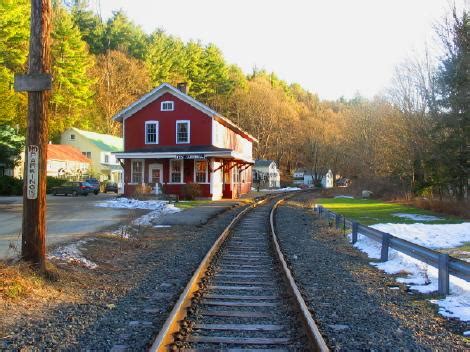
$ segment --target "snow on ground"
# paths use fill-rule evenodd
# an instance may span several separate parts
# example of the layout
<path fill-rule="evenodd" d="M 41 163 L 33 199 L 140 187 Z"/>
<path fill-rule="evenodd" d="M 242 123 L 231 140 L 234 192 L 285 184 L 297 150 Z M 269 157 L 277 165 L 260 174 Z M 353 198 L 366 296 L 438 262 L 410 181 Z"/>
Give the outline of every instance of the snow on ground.
<path fill-rule="evenodd" d="M 442 220 L 444 219 L 436 216 L 428 215 L 417 214 L 397 213 L 393 213 L 390 215 L 397 217 L 403 218 L 416 221 L 433 221 Z"/>
<path fill-rule="evenodd" d="M 99 207 L 117 208 L 138 209 L 156 210 L 169 203 L 167 201 L 157 200 L 140 200 L 129 198 L 119 197 L 121 198 L 117 198 L 99 203 L 95 205 Z"/>
<path fill-rule="evenodd" d="M 298 191 L 302 189 L 298 187 L 284 187 L 286 188 L 270 189 L 262 189 L 259 191 L 264 192 L 281 192 Z"/>
<path fill-rule="evenodd" d="M 452 248 L 460 246 L 466 242 L 470 242 L 470 222 L 458 224 L 424 224 L 420 223 L 410 224 L 391 224 L 393 223 L 371 225 L 371 227 L 384 232 L 389 233 L 395 236 L 423 246 L 434 249 Z"/>
<path fill-rule="evenodd" d="M 71 263 L 75 263 L 80 264 L 90 269 L 94 269 L 98 266 L 93 262 L 85 258 L 81 252 L 80 247 L 95 239 L 85 239 L 63 246 L 59 247 L 52 251 L 48 256 L 49 259 L 54 259 Z"/>
<path fill-rule="evenodd" d="M 339 195 L 337 196 L 333 197 L 335 198 L 342 199 L 354 199 L 354 198 L 353 196 Z"/>
<path fill-rule="evenodd" d="M 418 244 L 431 248 L 452 248 L 470 240 L 470 223 L 438 225 L 418 224 L 378 224 L 370 226 L 377 229 Z M 388 261 L 383 263 L 370 263 L 389 274 L 407 274 L 406 277 L 397 278 L 397 281 L 409 285 L 411 289 L 424 293 L 432 292 L 438 290 L 438 269 L 390 248 Z M 470 321 L 470 283 L 450 275 L 450 294 L 444 299 L 430 301 L 438 305 L 440 314 L 447 317 L 455 317 L 465 321 Z M 368 254 L 370 258 L 380 259 L 381 243 L 377 242 L 359 234 L 355 247 Z"/>
<path fill-rule="evenodd" d="M 119 208 L 132 209 L 147 209 L 152 211 L 134 220 L 133 223 L 135 225 L 148 226 L 152 225 L 152 221 L 164 214 L 175 213 L 182 210 L 178 208 L 173 205 L 174 204 L 169 204 L 168 201 L 154 200 L 146 200 L 144 201 L 135 199 L 123 198 L 117 198 L 115 199 L 96 204 L 96 206 L 103 207 Z"/>

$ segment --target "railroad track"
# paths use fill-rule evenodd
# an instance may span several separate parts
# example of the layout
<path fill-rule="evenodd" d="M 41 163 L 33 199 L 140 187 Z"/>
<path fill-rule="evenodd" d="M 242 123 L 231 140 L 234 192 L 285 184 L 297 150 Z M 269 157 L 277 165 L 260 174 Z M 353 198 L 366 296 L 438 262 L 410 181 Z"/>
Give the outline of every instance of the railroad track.
<path fill-rule="evenodd" d="M 149 351 L 295 351 L 328 350 L 294 282 L 285 262 L 276 239 L 274 215 L 276 208 L 286 196 L 285 195 L 263 200 L 242 211 L 224 231 L 204 259 L 188 284 L 156 339 Z"/>

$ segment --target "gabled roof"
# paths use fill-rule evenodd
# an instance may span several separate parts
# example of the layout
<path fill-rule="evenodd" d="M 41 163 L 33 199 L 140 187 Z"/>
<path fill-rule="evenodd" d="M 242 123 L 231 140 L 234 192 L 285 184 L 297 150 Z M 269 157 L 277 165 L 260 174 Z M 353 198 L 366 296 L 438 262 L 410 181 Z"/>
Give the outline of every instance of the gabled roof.
<path fill-rule="evenodd" d="M 84 163 L 91 163 L 91 160 L 86 157 L 81 153 L 79 149 L 75 148 L 74 146 L 66 145 L 60 145 L 48 144 L 47 149 L 47 160 L 72 161 L 76 161 Z"/>
<path fill-rule="evenodd" d="M 269 168 L 272 163 L 276 163 L 272 160 L 263 160 L 259 159 L 261 160 L 255 160 L 254 168 Z"/>
<path fill-rule="evenodd" d="M 206 105 L 198 101 L 169 84 L 167 83 L 163 83 L 127 107 L 116 114 L 113 119 L 122 123 L 127 118 L 159 98 L 161 96 L 166 93 L 170 93 L 185 102 L 209 116 L 237 133 L 250 140 L 258 143 L 258 140 L 235 124 L 232 121 L 221 115 Z"/>
<path fill-rule="evenodd" d="M 114 152 L 123 150 L 124 147 L 123 138 L 118 137 L 106 134 L 102 134 L 94 132 L 87 131 L 81 130 L 77 128 L 71 128 L 76 132 L 86 138 L 92 143 L 96 145 L 100 150 L 108 152 Z"/>

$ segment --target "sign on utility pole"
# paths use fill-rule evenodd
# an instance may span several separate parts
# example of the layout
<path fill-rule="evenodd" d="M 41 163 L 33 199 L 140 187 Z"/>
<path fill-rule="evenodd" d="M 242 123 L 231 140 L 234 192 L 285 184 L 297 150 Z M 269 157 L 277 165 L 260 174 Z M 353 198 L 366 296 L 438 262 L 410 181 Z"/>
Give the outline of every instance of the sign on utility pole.
<path fill-rule="evenodd" d="M 24 75 L 15 75 L 15 91 L 28 91 L 28 124 L 26 140 L 23 198 L 22 249 L 22 259 L 31 262 L 41 270 L 45 269 L 46 212 L 46 192 L 48 125 L 48 118 L 47 114 L 49 97 L 49 90 L 51 89 L 50 60 L 51 4 L 51 0 L 31 0 L 31 22 L 28 73 Z"/>

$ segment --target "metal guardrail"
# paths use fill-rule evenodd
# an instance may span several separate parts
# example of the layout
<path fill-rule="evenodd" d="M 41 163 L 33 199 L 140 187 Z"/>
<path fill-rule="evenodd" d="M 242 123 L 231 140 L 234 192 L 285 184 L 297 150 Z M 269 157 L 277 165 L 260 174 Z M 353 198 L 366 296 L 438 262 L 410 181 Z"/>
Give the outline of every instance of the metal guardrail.
<path fill-rule="evenodd" d="M 445 295 L 449 295 L 449 274 L 469 282 L 470 280 L 470 264 L 462 260 L 453 257 L 419 245 L 367 226 L 362 225 L 341 215 L 324 208 L 318 204 L 315 208 L 321 218 L 325 218 L 329 221 L 333 219 L 338 230 L 342 225 L 344 229 L 348 228 L 352 228 L 352 244 L 356 243 L 358 234 L 359 233 L 382 244 L 381 251 L 381 261 L 388 261 L 389 249 L 391 248 L 434 267 L 438 269 L 438 292 Z"/>

